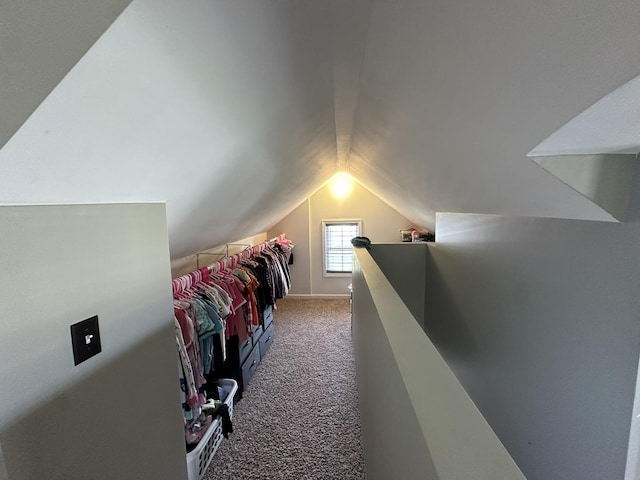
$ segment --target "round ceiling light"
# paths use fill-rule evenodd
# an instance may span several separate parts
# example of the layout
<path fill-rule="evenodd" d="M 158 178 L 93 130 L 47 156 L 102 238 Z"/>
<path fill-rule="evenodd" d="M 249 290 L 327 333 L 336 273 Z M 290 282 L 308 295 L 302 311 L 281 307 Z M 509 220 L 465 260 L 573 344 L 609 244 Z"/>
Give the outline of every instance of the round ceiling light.
<path fill-rule="evenodd" d="M 338 198 L 344 198 L 350 194 L 352 189 L 352 181 L 350 177 L 346 174 L 336 174 L 333 179 L 331 185 L 331 190 L 333 195 Z"/>

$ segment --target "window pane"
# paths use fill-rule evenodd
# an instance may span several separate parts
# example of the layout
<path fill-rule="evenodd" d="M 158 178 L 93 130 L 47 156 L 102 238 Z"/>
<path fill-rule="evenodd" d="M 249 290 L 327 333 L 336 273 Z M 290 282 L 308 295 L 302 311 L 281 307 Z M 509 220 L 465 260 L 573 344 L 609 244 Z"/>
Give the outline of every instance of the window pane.
<path fill-rule="evenodd" d="M 351 273 L 353 260 L 351 239 L 359 234 L 359 223 L 325 223 L 325 269 L 326 273 Z"/>

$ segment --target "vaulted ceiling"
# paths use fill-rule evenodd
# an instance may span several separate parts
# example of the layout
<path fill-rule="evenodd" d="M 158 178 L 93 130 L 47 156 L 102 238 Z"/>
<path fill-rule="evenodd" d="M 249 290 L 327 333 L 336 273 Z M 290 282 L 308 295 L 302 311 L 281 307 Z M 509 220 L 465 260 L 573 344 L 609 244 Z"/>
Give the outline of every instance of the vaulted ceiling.
<path fill-rule="evenodd" d="M 71 0 L 23 2 L 1 1 L 0 8 L 0 203 L 70 203 L 138 201 L 166 201 L 172 258 L 267 230 L 339 170 L 346 171 L 420 227 L 433 228 L 436 211 L 614 220 L 610 214 L 538 166 L 526 155 L 575 117 L 640 74 L 640 3 L 630 0 L 451 1 L 429 0 L 132 0 Z M 625 151 L 640 151 L 640 133 L 630 128 Z M 605 131 L 610 123 L 597 115 L 588 122 L 592 131 Z M 592 141 L 588 153 L 607 152 L 607 139 Z"/>

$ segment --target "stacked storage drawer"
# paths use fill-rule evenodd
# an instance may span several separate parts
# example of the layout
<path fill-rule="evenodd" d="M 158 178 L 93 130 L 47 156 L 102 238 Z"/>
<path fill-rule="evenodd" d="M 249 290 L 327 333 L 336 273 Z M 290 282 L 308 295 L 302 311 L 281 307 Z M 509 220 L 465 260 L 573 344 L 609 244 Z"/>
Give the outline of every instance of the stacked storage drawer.
<path fill-rule="evenodd" d="M 257 368 L 261 360 L 259 347 L 255 343 L 255 339 L 248 338 L 243 345 L 248 343 L 250 347 L 246 346 L 244 350 L 246 353 L 244 357 L 240 357 L 241 373 L 241 379 L 243 390 L 245 390 Z"/>
<path fill-rule="evenodd" d="M 263 358 L 270 347 L 274 340 L 273 310 L 271 306 L 270 306 L 265 309 L 263 316 L 263 323 L 264 333 L 260 337 L 258 341 L 259 343 L 260 357 Z"/>
<path fill-rule="evenodd" d="M 253 336 L 240 343 L 237 336 L 233 336 L 227 343 L 227 359 L 223 375 L 237 380 L 238 384 L 238 398 L 241 398 L 244 391 L 247 387 L 260 362 L 270 347 L 274 340 L 273 308 L 269 305 L 264 311 L 261 320 L 261 324 L 253 327 Z"/>

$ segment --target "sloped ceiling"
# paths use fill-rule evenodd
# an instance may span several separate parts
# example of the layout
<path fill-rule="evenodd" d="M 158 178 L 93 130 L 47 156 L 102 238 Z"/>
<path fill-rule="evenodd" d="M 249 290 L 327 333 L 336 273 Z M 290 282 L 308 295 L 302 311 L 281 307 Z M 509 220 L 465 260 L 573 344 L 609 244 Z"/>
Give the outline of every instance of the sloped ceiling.
<path fill-rule="evenodd" d="M 57 0 L 53 2 L 46 0 L 12 1 L 5 0 L 0 3 L 0 113 L 0 147 L 8 140 L 56 85 L 118 16 L 132 0 Z"/>
<path fill-rule="evenodd" d="M 529 153 L 529 157 L 536 157 L 566 155 L 604 154 L 635 154 L 640 152 L 640 82 L 639 75 L 613 91 L 578 115 L 544 140 Z"/>
<path fill-rule="evenodd" d="M 264 231 L 283 217 L 338 170 L 346 170 L 417 225 L 433 228 L 435 211 L 469 212 L 611 220 L 610 215 L 526 158 L 528 152 L 578 114 L 640 72 L 640 3 L 632 1 L 556 0 L 495 2 L 467 0 L 444 2 L 433 0 L 184 0 L 135 0 L 56 87 L 59 75 L 44 75 L 34 96 L 22 95 L 9 121 L 0 123 L 0 141 L 33 110 L 30 117 L 0 151 L 0 203 L 166 201 L 172 258 Z M 20 52 L 0 65 L 0 97 L 4 102 L 20 78 L 19 66 Z M 26 18 L 13 16 L 10 39 L 0 31 L 0 52 L 29 37 L 17 24 L 44 22 L 34 9 Z M 46 53 L 47 39 L 57 40 L 61 32 L 46 28 L 37 46 Z M 0 3 L 0 19 L 16 10 L 13 1 Z M 73 40 L 79 53 L 90 46 L 90 38 Z M 66 72 L 71 56 L 52 63 Z M 34 101 L 53 88 L 51 94 L 35 109 Z M 70 24 L 90 25 L 84 14 Z M 62 3 L 62 10 L 73 14 L 73 5 Z"/>
<path fill-rule="evenodd" d="M 349 138 L 357 83 L 345 66 L 360 64 L 367 17 L 358 15 L 361 2 L 350 2 L 342 18 L 336 8 L 340 2 L 318 2 L 313 0 L 277 1 L 143 0 L 135 0 L 0 151 L 0 202 L 66 202 L 167 201 L 171 253 L 174 258 L 266 230 L 337 171 L 336 125 L 340 126 L 340 139 Z M 335 101 L 344 104 L 347 115 L 335 114 Z M 341 96 L 334 95 L 335 82 L 341 84 Z"/>
<path fill-rule="evenodd" d="M 418 224 L 432 226 L 435 211 L 489 213 L 604 220 L 612 220 L 611 216 L 526 158 L 528 151 L 583 110 L 640 72 L 640 31 L 634 24 L 640 14 L 640 3 L 629 1 L 599 2 L 595 0 L 487 1 L 461 0 L 456 1 L 406 0 L 396 2 L 374 1 L 360 86 L 349 172 L 391 201 L 393 206 Z"/>

